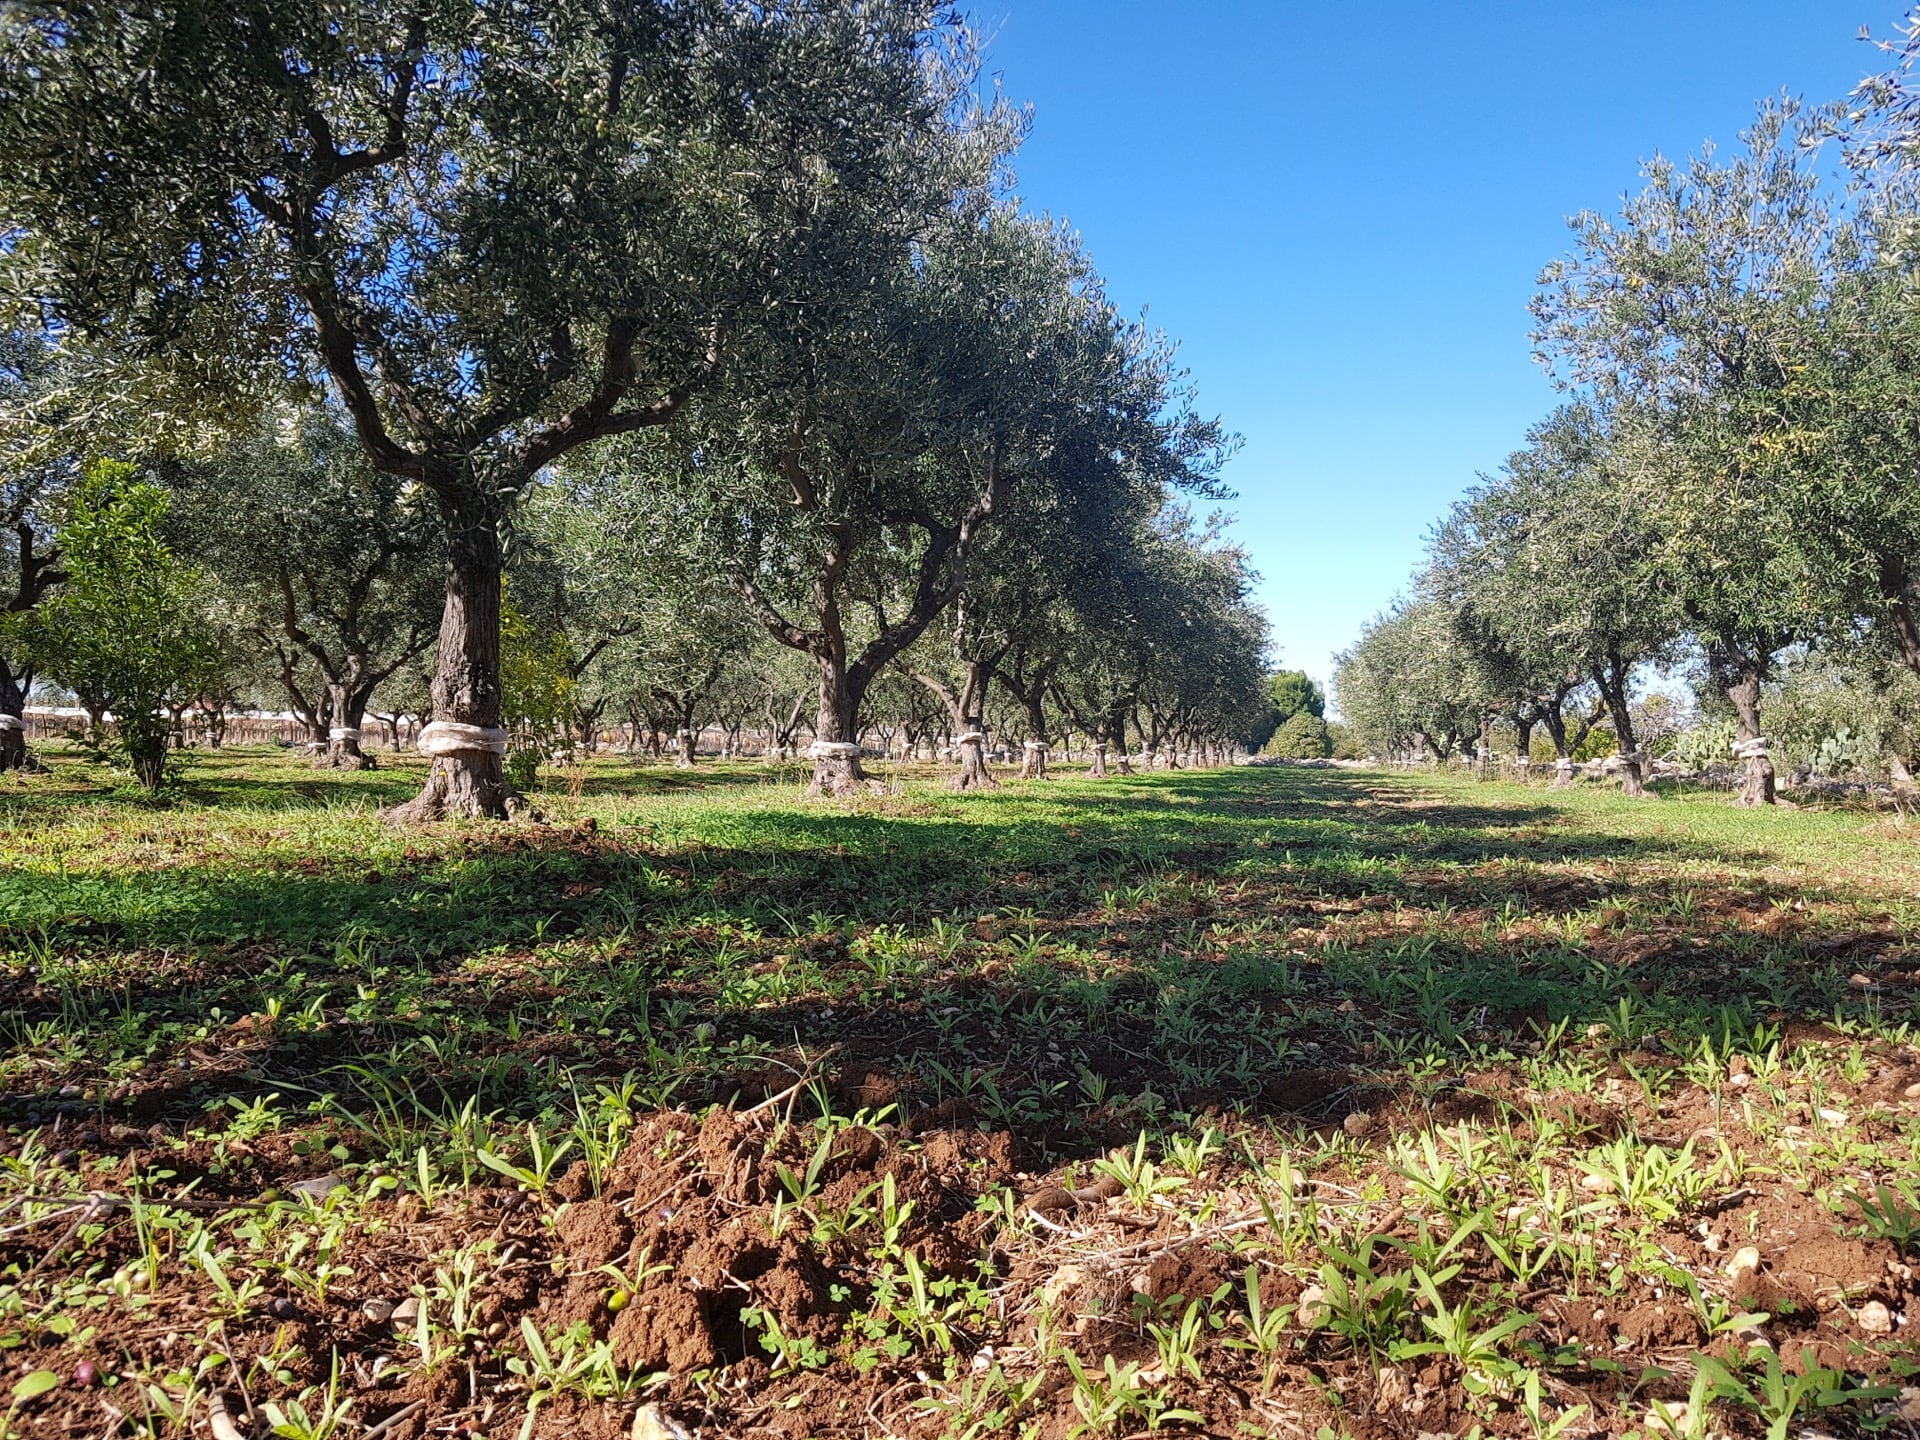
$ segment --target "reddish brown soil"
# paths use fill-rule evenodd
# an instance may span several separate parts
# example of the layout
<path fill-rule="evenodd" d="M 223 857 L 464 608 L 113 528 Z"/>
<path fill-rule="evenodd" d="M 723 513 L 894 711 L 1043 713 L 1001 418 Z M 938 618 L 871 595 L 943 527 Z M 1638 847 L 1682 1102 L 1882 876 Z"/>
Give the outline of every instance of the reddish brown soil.
<path fill-rule="evenodd" d="M 851 1319 L 872 1300 L 875 1231 L 819 1239 L 809 1218 L 871 1203 L 890 1179 L 897 1207 L 913 1207 L 896 1238 L 926 1276 L 978 1281 L 990 1303 L 956 1339 L 959 1376 L 991 1363 L 1032 1367 L 1046 1298 L 1057 1336 L 1096 1370 L 1106 1355 L 1152 1367 L 1157 1357 L 1141 1316 L 1223 1291 L 1232 1310 L 1246 1259 L 1171 1210 L 1137 1212 L 1111 1183 L 1088 1186 L 1083 1168 L 1029 1175 L 1012 1136 L 969 1129 L 847 1128 L 836 1137 L 805 1209 L 793 1206 L 779 1168 L 803 1175 L 820 1133 L 810 1125 L 781 1126 L 774 1111 L 660 1112 L 643 1122 L 596 1198 L 577 1164 L 544 1204 L 504 1186 L 373 1203 L 371 1225 L 349 1243 L 352 1274 L 319 1303 L 306 1296 L 262 1296 L 222 1323 L 229 1354 L 278 1353 L 297 1381 L 324 1382 L 335 1361 L 362 1425 L 425 1403 L 384 1433 L 397 1438 L 517 1434 L 526 1392 L 505 1364 L 525 1319 L 549 1336 L 577 1323 L 610 1344 L 620 1369 L 665 1375 L 645 1395 L 657 1415 L 702 1437 L 941 1435 L 944 1421 L 912 1403 L 941 1386 L 942 1357 L 929 1350 L 856 1362 Z M 1920 1287 L 1888 1242 L 1856 1238 L 1848 1225 L 1786 1186 L 1758 1184 L 1709 1218 L 1672 1227 L 1671 1254 L 1698 1273 L 1715 1273 L 1728 1258 L 1704 1247 L 1702 1231 L 1753 1244 L 1761 1264 L 1733 1282 L 1736 1297 L 1775 1316 L 1770 1333 L 1790 1369 L 1812 1363 L 1894 1377 L 1920 1353 Z M 1332 1334 L 1295 1330 L 1267 1385 L 1253 1356 L 1217 1343 L 1206 1350 L 1205 1381 L 1170 1376 L 1170 1400 L 1205 1415 L 1205 1434 L 1331 1424 L 1356 1437 L 1528 1432 L 1513 1408 L 1470 1401 L 1455 1363 L 1440 1357 L 1376 1368 Z M 1684 1400 L 1685 1376 L 1640 1378 L 1644 1366 L 1680 1366 L 1707 1341 L 1683 1296 L 1600 1300 L 1541 1297 L 1523 1341 L 1554 1357 L 1559 1401 L 1590 1407 L 1574 1437 L 1638 1429 L 1650 1399 Z M 472 1337 L 456 1359 L 393 1383 L 381 1364 L 406 1344 L 363 1312 L 364 1301 L 404 1297 L 437 1255 L 491 1241 L 473 1295 Z M 117 1354 L 184 1361 L 212 1306 L 205 1282 L 170 1265 L 140 1324 L 109 1308 L 87 1348 L 106 1375 Z M 112 1435 L 131 1398 L 123 1389 L 68 1385 L 33 1407 L 31 1435 Z M 610 1437 L 627 1433 L 639 1401 L 561 1397 L 541 1407 L 536 1435 Z M 1063 1367 L 1049 1366 L 1024 1418 L 1047 1440 L 1063 1440 L 1080 1420 Z M 813 1341 L 822 1366 L 781 1369 L 745 1316 L 750 1309 L 771 1315 L 790 1342 Z M 1018 1235 L 976 1201 L 1006 1186 L 1049 1221 L 1041 1235 Z M 116 1222 L 93 1241 L 88 1258 L 108 1271 L 134 1256 L 132 1227 Z M 48 1239 L 22 1234 L 0 1241 L 0 1265 L 34 1265 Z M 1260 1284 L 1267 1306 L 1298 1303 L 1300 1279 L 1269 1269 Z M 1893 1335 L 1868 1335 L 1854 1317 L 1876 1299 L 1902 1321 Z M 1419 1228 L 1402 1203 L 1377 1216 L 1378 1234 L 1411 1241 Z M 1300 1076 L 1303 1105 L 1339 1090 L 1338 1077 Z M 1499 1077 L 1479 1076 L 1456 1092 L 1462 1103 L 1498 1089 Z M 1406 1105 L 1378 1111 L 1376 1125 L 1418 1123 Z M 629 1297 L 603 1266 L 646 1277 Z M 28 1363 L 57 1342 L 49 1335 L 21 1350 Z"/>

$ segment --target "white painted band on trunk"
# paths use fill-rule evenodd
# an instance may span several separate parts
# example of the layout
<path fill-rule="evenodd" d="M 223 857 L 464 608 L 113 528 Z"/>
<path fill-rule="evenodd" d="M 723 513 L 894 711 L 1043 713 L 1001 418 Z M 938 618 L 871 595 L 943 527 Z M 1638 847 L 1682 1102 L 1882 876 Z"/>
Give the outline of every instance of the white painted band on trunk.
<path fill-rule="evenodd" d="M 1765 759 L 1769 757 L 1769 742 L 1765 736 L 1741 740 L 1736 740 L 1731 747 L 1734 758 L 1743 760 L 1758 759 Z"/>
<path fill-rule="evenodd" d="M 855 743 L 814 741 L 809 748 L 810 757 L 816 759 L 849 759 L 856 758 L 862 753 L 860 744 Z"/>
<path fill-rule="evenodd" d="M 1556 759 L 1555 764 L 1555 770 L 1570 771 L 1575 768 L 1575 762 L 1566 757 L 1561 757 Z"/>
<path fill-rule="evenodd" d="M 6 714 L 0 714 L 0 732 L 15 731 L 25 731 L 26 725 L 21 718 Z"/>
<path fill-rule="evenodd" d="M 969 731 L 956 737 L 955 744 L 960 745 L 972 743 L 984 743 L 986 737 L 984 732 L 974 731 Z"/>
<path fill-rule="evenodd" d="M 1050 747 L 1044 742 L 1033 740 L 1027 740 L 1023 742 L 1023 749 L 1030 751 L 1046 752 Z"/>
<path fill-rule="evenodd" d="M 505 730 L 437 720 L 423 728 L 416 739 L 416 747 L 424 756 L 435 757 L 464 752 L 490 752 L 504 756 L 507 750 L 508 734 Z"/>
<path fill-rule="evenodd" d="M 329 729 L 328 736 L 329 741 L 360 740 L 362 733 L 361 729 L 353 727 L 333 727 Z"/>

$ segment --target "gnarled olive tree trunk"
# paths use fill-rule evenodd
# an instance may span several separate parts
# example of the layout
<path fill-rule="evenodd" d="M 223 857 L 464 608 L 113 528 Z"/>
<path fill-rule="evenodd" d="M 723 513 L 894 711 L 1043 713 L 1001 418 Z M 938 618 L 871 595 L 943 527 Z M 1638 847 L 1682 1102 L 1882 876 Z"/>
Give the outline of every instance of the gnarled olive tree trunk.
<path fill-rule="evenodd" d="M 959 769 L 951 783 L 956 791 L 999 787 L 991 772 L 986 757 L 986 730 L 984 717 L 988 679 L 988 666 L 977 661 L 967 663 L 954 719 L 960 731 L 955 739 Z"/>
<path fill-rule="evenodd" d="M 963 663 L 961 688 L 955 692 L 935 677 L 916 671 L 910 671 L 911 676 L 941 700 L 948 710 L 959 768 L 950 784 L 956 791 L 998 787 L 998 782 L 992 775 L 987 763 L 985 751 L 986 737 L 984 715 L 987 688 L 993 662 L 991 658 L 977 658 Z"/>
<path fill-rule="evenodd" d="M 1055 665 L 1044 662 L 1023 676 L 1017 667 L 1010 673 L 1001 670 L 1001 679 L 1014 694 L 1024 713 L 1028 735 L 1023 741 L 1023 755 L 1020 775 L 1021 779 L 1047 779 L 1051 740 L 1045 704 L 1046 694 Z"/>
<path fill-rule="evenodd" d="M 0 771 L 29 768 L 26 721 L 24 716 L 26 693 L 23 677 L 17 677 L 4 658 L 0 658 Z"/>
<path fill-rule="evenodd" d="M 1737 732 L 1732 755 L 1745 766 L 1742 781 L 1735 797 L 1735 804 L 1743 808 L 1776 804 L 1776 773 L 1770 757 L 1768 744 L 1761 727 L 1761 689 L 1763 678 L 1760 666 L 1749 661 L 1736 661 L 1729 665 L 1724 690 L 1735 711 Z"/>
<path fill-rule="evenodd" d="M 1594 668 L 1593 677 L 1612 721 L 1621 763 L 1622 794 L 1637 798 L 1645 796 L 1643 759 L 1639 753 L 1630 711 L 1628 691 L 1631 666 L 1618 655 L 1611 655 L 1606 665 Z"/>
<path fill-rule="evenodd" d="M 393 823 L 415 823 L 453 817 L 505 818 L 517 797 L 503 774 L 507 734 L 501 727 L 500 654 L 501 585 L 503 561 L 498 525 L 501 507 L 497 501 L 470 495 L 442 495 L 449 556 L 446 590 L 432 690 L 434 716 L 415 742 L 431 763 L 421 795 L 383 813 Z"/>
<path fill-rule="evenodd" d="M 322 769 L 365 770 L 376 768 L 376 760 L 362 748 L 362 735 L 366 711 L 374 686 L 368 682 L 332 682 L 328 685 L 329 719 L 324 749 L 315 757 L 315 764 Z"/>
<path fill-rule="evenodd" d="M 857 793 L 870 783 L 861 763 L 861 748 L 858 742 L 858 716 L 865 689 L 865 676 L 849 670 L 842 653 L 827 653 L 815 655 L 820 669 L 814 740 L 809 752 L 814 763 L 814 775 L 806 793 L 818 796 L 842 796 Z"/>

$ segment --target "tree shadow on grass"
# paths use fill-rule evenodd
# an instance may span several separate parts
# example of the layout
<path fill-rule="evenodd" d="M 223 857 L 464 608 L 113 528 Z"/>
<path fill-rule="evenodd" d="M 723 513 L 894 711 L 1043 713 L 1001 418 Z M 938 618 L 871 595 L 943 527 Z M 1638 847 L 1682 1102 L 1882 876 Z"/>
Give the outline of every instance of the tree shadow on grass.
<path fill-rule="evenodd" d="M 348 1111 L 384 1114 L 396 1086 L 422 1114 L 478 1096 L 482 1108 L 529 1114 L 553 1105 L 556 1088 L 632 1071 L 685 1100 L 758 1098 L 803 1057 L 831 1053 L 830 1078 L 844 1096 L 993 1125 L 1024 1124 L 1055 1146 L 1094 1145 L 1156 1110 L 1236 1105 L 1254 1114 L 1320 1119 L 1430 1053 L 1443 1068 L 1516 1047 L 1555 1024 L 1617 1023 L 1623 1005 L 1680 1049 L 1731 1028 L 1897 1012 L 1912 956 L 1893 927 L 1837 915 L 1781 923 L 1757 881 L 1701 878 L 1685 866 L 1737 871 L 1749 861 L 1691 837 L 1531 834 L 1564 818 L 1539 804 L 1463 805 L 1409 785 L 1403 812 L 1369 779 L 1321 774 L 1282 785 L 1233 771 L 1007 792 L 985 813 L 956 800 L 927 814 L 868 814 L 787 804 L 678 820 L 689 840 L 659 849 L 633 827 L 481 830 L 383 875 L 345 854 L 311 872 L 183 867 L 118 875 L 0 876 L 11 961 L 0 984 L 10 1065 L 0 1106 L 15 1124 L 69 1109 L 100 1121 L 197 1116 L 232 1095 L 337 1093 Z M 42 1052 L 62 1033 L 74 1038 L 54 1064 Z M 1272 818 L 1270 799 L 1304 813 Z"/>

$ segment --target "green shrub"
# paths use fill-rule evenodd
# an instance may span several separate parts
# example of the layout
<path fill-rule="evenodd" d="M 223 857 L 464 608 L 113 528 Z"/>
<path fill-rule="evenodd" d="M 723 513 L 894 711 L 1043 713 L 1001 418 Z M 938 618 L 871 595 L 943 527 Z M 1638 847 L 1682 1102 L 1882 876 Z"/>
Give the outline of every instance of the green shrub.
<path fill-rule="evenodd" d="M 1303 710 L 1290 717 L 1280 728 L 1266 746 L 1265 754 L 1281 758 L 1326 758 L 1333 752 L 1327 724 L 1318 716 Z"/>

